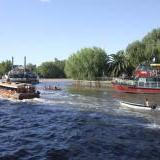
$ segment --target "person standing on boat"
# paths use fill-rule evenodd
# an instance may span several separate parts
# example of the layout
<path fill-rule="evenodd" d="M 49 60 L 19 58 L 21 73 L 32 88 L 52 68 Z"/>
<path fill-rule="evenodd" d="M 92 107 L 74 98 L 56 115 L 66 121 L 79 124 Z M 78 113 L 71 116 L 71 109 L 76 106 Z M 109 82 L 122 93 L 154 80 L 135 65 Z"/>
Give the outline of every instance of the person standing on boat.
<path fill-rule="evenodd" d="M 147 99 L 146 97 L 144 104 L 146 107 L 149 107 L 148 97 Z"/>

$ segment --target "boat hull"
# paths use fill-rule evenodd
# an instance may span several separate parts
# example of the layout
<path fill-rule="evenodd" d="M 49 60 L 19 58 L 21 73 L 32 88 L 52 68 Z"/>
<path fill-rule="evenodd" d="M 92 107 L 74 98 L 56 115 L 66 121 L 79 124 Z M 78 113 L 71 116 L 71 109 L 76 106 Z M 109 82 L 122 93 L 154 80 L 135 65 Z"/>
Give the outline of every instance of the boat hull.
<path fill-rule="evenodd" d="M 160 88 L 152 88 L 138 87 L 131 85 L 120 84 L 116 83 L 112 83 L 113 88 L 118 91 L 122 92 L 133 93 L 160 93 Z"/>
<path fill-rule="evenodd" d="M 0 96 L 8 98 L 11 98 L 21 100 L 25 99 L 40 98 L 40 92 L 38 91 L 36 91 L 35 86 L 31 85 L 32 84 L 21 83 L 5 82 L 0 82 Z"/>
<path fill-rule="evenodd" d="M 15 93 L 15 92 L 10 90 L 6 90 L 0 89 L 0 95 L 3 97 L 7 98 L 11 98 L 20 100 L 27 99 L 40 98 L 40 94 L 38 92 L 32 93 Z"/>
<path fill-rule="evenodd" d="M 123 107 L 126 107 L 131 109 L 142 110 L 154 110 L 152 109 L 157 110 L 159 110 L 159 106 L 155 106 L 155 109 L 153 104 L 152 108 L 151 106 L 146 106 L 142 104 L 131 103 L 129 102 L 120 101 L 120 105 Z"/>

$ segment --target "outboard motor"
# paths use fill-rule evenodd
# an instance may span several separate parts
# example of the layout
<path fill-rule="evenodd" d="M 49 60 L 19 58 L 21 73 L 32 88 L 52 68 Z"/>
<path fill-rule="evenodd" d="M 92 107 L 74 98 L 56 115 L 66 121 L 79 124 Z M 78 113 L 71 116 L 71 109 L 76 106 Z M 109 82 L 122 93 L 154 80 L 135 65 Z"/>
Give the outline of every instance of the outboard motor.
<path fill-rule="evenodd" d="M 151 104 L 151 109 L 156 109 L 157 108 L 157 104 L 153 104 L 152 106 Z"/>

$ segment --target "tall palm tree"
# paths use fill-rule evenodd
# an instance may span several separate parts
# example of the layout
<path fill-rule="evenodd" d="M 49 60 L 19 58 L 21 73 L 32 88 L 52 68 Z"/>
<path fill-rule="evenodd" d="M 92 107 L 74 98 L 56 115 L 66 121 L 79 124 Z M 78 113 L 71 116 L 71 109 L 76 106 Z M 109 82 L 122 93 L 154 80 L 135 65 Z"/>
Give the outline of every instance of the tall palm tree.
<path fill-rule="evenodd" d="M 127 57 L 125 53 L 123 52 L 125 51 L 121 51 L 117 52 L 117 54 L 114 54 L 110 55 L 109 67 L 109 71 L 110 75 L 115 77 L 119 76 L 123 73 L 126 73 L 128 76 L 128 70 L 130 66 L 130 62 Z"/>

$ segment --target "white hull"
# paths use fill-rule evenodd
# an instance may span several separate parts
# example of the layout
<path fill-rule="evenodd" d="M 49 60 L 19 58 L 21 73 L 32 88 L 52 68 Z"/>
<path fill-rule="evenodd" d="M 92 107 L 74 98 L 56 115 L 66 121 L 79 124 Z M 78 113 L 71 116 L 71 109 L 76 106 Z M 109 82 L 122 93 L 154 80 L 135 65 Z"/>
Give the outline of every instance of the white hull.
<path fill-rule="evenodd" d="M 142 104 L 131 103 L 129 102 L 120 101 L 120 104 L 121 106 L 133 109 L 142 110 L 160 110 L 160 107 L 158 106 L 154 109 L 153 109 L 150 107 L 145 106 Z"/>

